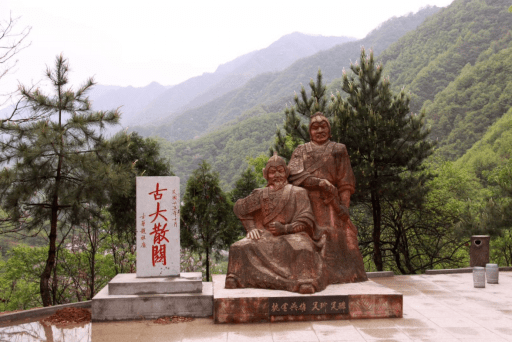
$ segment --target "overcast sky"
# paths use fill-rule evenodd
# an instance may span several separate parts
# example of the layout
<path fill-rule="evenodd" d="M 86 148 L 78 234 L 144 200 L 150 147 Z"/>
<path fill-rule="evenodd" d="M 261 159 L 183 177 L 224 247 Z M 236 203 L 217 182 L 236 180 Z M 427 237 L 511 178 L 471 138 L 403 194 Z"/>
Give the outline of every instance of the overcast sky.
<path fill-rule="evenodd" d="M 294 32 L 327 36 L 350 36 L 361 39 L 378 25 L 391 17 L 406 15 L 428 5 L 448 6 L 453 0 L 334 0 L 301 1 L 295 0 L 225 1 L 221 0 L 211 1 L 138 1 L 90 0 L 86 1 L 28 0 L 1 0 L 0 5 L 0 20 L 6 21 L 11 13 L 13 17 L 21 17 L 16 28 L 20 32 L 24 27 L 31 26 L 32 30 L 28 38 L 32 45 L 19 53 L 17 66 L 13 73 L 0 81 L 0 92 L 16 88 L 18 81 L 24 84 L 34 83 L 42 79 L 47 65 L 53 65 L 56 56 L 62 52 L 69 60 L 72 72 L 70 80 L 75 83 L 81 83 L 88 77 L 93 75 L 99 84 L 141 87 L 155 81 L 164 85 L 173 85 L 206 72 L 212 72 L 220 65 L 246 53 L 266 47 L 284 35 Z"/>

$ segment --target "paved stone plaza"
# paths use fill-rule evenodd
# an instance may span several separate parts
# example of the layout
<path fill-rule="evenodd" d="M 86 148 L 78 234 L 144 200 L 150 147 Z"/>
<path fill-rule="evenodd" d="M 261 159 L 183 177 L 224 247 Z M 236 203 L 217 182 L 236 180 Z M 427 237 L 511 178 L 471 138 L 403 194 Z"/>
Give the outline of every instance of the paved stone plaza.
<path fill-rule="evenodd" d="M 134 341 L 227 341 L 234 342 L 255 341 L 262 342 L 295 341 L 373 341 L 377 340 L 398 341 L 488 341 L 512 341 L 512 272 L 500 272 L 499 285 L 487 284 L 485 289 L 474 289 L 471 273 L 434 275 L 400 276 L 372 279 L 379 283 L 404 294 L 404 319 L 392 319 L 278 323 L 217 325 L 210 319 L 195 319 L 193 322 L 161 326 L 147 321 L 134 322 L 96 323 L 92 325 L 92 342 L 121 341 L 125 342 Z"/>
<path fill-rule="evenodd" d="M 120 342 L 143 341 L 148 342 L 181 341 L 212 341 L 239 342 L 251 341 L 266 342 L 291 341 L 295 342 L 310 341 L 481 341 L 512 341 L 512 272 L 500 272 L 498 285 L 487 284 L 485 289 L 473 288 L 472 273 L 405 276 L 397 276 L 385 278 L 373 278 L 372 280 L 404 294 L 404 319 L 371 319 L 332 321 L 245 324 L 215 324 L 211 318 L 196 318 L 193 322 L 163 325 L 155 324 L 152 320 L 98 323 L 94 323 L 72 329 L 44 328 L 37 322 L 6 326 L 5 322 L 0 329 L 0 341 L 33 341 Z"/>

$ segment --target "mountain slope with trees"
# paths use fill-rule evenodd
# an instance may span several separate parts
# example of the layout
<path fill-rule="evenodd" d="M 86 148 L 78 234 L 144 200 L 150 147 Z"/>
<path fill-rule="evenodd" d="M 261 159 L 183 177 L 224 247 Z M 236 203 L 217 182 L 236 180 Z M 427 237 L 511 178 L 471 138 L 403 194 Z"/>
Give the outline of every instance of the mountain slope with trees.
<path fill-rule="evenodd" d="M 505 113 L 512 106 L 511 97 L 512 92 L 511 77 L 511 67 L 512 51 L 510 46 L 473 65 L 468 64 L 462 68 L 460 73 L 455 80 L 448 85 L 445 89 L 436 95 L 433 102 L 425 104 L 423 108 L 429 116 L 432 127 L 431 137 L 440 141 L 438 153 L 449 159 L 454 159 L 462 155 L 477 141 L 483 136 L 487 129 Z"/>
<path fill-rule="evenodd" d="M 406 34 L 382 53 L 377 59 L 386 62 L 384 74 L 389 75 L 392 88 L 396 90 L 403 88 L 410 93 L 413 103 L 420 98 L 433 98 L 415 106 L 424 110 L 429 123 L 432 127 L 431 138 L 437 139 L 445 157 L 458 158 L 475 142 L 482 137 L 487 128 L 511 106 L 511 36 L 507 32 L 484 44 L 481 40 L 469 39 L 475 34 L 458 27 L 472 27 L 485 22 L 490 32 L 503 32 L 505 27 L 511 29 L 511 15 L 507 11 L 507 7 L 490 1 L 470 1 L 459 1 L 434 14 L 412 32 Z M 261 147 L 247 149 L 247 156 L 254 158 L 267 151 L 271 144 L 273 132 L 264 131 L 265 119 L 259 115 L 281 112 L 292 100 L 294 92 L 292 87 L 282 92 L 280 86 L 274 87 L 282 79 L 284 89 L 288 78 L 295 80 L 298 74 L 306 74 L 299 65 L 310 71 L 309 77 L 314 77 L 320 67 L 325 80 L 329 83 L 328 91 L 336 92 L 340 85 L 340 73 L 327 77 L 321 60 L 333 59 L 342 54 L 343 47 L 357 44 L 359 54 L 361 41 L 347 43 L 296 62 L 280 74 L 266 74 L 254 79 L 246 86 L 222 97 L 175 120 L 176 127 L 165 125 L 158 129 L 144 129 L 144 134 L 154 134 L 173 141 L 173 134 L 183 139 L 196 137 L 196 140 L 175 142 L 167 150 L 171 159 L 186 159 L 177 174 L 185 178 L 196 166 L 202 154 L 212 165 L 214 170 L 220 170 L 223 188 L 227 189 L 234 183 L 236 178 L 247 166 L 242 149 L 234 155 L 234 151 L 223 150 L 225 144 L 218 144 L 215 154 L 191 153 L 209 144 L 212 139 L 230 139 L 232 123 L 223 123 L 236 117 L 238 112 L 245 113 L 236 120 L 241 126 L 250 116 L 253 123 L 253 135 L 259 139 L 252 145 Z M 412 93 L 412 85 L 421 84 L 419 75 L 428 74 L 433 66 L 426 54 L 435 60 L 446 51 L 453 51 L 455 46 L 462 38 L 453 37 L 454 44 L 447 40 L 448 32 L 461 32 L 471 41 L 476 41 L 476 48 L 469 42 L 465 49 L 481 51 L 474 60 L 452 69 L 451 79 L 433 95 L 429 95 L 432 90 L 420 87 L 417 94 Z M 396 27 L 401 18 L 397 18 L 383 24 L 368 36 L 377 40 L 388 35 L 388 27 Z M 446 128 L 440 122 L 449 120 L 454 123 L 456 130 L 452 133 L 452 127 Z M 430 53 L 430 47 L 444 46 L 438 53 Z M 207 139 L 197 134 L 202 130 L 210 132 Z M 484 21 L 482 16 L 493 16 L 495 21 Z M 237 171 L 225 167 L 221 164 L 236 165 Z M 481 24 L 478 34 L 488 36 Z M 190 154 L 197 156 L 197 162 L 186 156 Z M 251 141 L 246 139 L 243 146 L 252 146 Z M 187 132 L 182 132 L 180 125 L 187 125 Z M 252 104 L 257 107 L 252 110 L 245 109 Z M 281 126 L 279 116 L 274 116 L 277 123 Z M 465 135 L 465 149 L 458 141 L 462 142 Z M 416 52 L 421 55 L 416 58 L 424 62 L 415 61 Z M 271 91 L 279 92 L 274 96 L 269 95 Z M 485 9 L 481 11 L 475 11 L 475 7 Z M 411 21 L 412 15 L 404 20 Z M 224 163 L 216 163 L 217 158 Z M 451 21 L 456 28 L 449 26 Z M 429 46 L 425 49 L 422 42 Z M 510 17 L 504 16 L 504 10 Z M 337 51 L 332 57 L 331 51 Z M 281 123 L 285 119 L 282 113 Z M 218 136 L 221 131 L 224 138 Z M 294 87 L 301 87 L 298 82 Z M 214 130 L 221 127 L 220 131 Z"/>
<path fill-rule="evenodd" d="M 490 1 L 478 0 L 456 0 L 449 6 L 443 9 L 436 15 L 429 18 L 416 30 L 409 33 L 383 53 L 380 57 L 385 67 L 385 74 L 389 74 L 391 82 L 397 90 L 405 86 L 405 90 L 411 92 L 413 112 L 418 112 L 426 100 L 433 100 L 434 96 L 443 89 L 458 76 L 462 68 L 469 63 L 473 66 L 482 52 L 493 46 L 499 50 L 511 45 L 511 15 L 508 11 L 509 2 L 505 0 Z"/>
<path fill-rule="evenodd" d="M 402 17 L 390 19 L 371 32 L 363 39 L 338 45 L 326 51 L 322 51 L 312 56 L 301 59 L 294 63 L 282 72 L 266 73 L 251 79 L 245 85 L 199 107 L 186 111 L 179 116 L 166 121 L 162 121 L 156 126 L 140 126 L 132 128 L 145 136 L 154 135 L 162 137 L 169 141 L 186 140 L 192 139 L 208 132 L 212 132 L 231 120 L 241 116 L 246 111 L 257 105 L 271 106 L 276 111 L 282 110 L 287 102 L 289 102 L 294 91 L 300 91 L 301 83 L 307 84 L 311 78 L 315 76 L 320 67 L 323 71 L 324 78 L 327 83 L 341 77 L 343 68 L 348 68 L 351 60 L 355 60 L 359 57 L 361 45 L 373 48 L 376 54 L 382 51 L 407 32 L 416 28 L 429 16 L 437 12 L 440 8 L 434 7 L 428 7 L 414 14 Z"/>
<path fill-rule="evenodd" d="M 298 59 L 311 55 L 319 51 L 328 49 L 335 45 L 350 41 L 355 39 L 348 37 L 333 37 L 313 36 L 295 32 L 282 37 L 266 48 L 248 53 L 218 67 L 214 73 L 207 73 L 187 80 L 162 93 L 137 114 L 137 118 L 144 118 L 151 122 L 165 118 L 171 118 L 188 108 L 193 108 L 210 101 L 234 89 L 241 87 L 250 79 L 260 74 L 268 72 L 277 72 L 282 70 Z"/>
<path fill-rule="evenodd" d="M 179 141 L 171 144 L 163 139 L 159 139 L 162 148 L 161 153 L 170 159 L 175 173 L 180 177 L 182 194 L 185 189 L 185 185 L 190 174 L 205 159 L 219 174 L 221 186 L 225 192 L 231 189 L 235 180 L 247 167 L 247 156 L 255 157 L 268 150 L 273 139 L 276 128 L 281 126 L 283 121 L 282 114 L 277 112 L 273 113 L 266 113 L 264 109 L 258 108 L 251 113 L 253 117 L 231 125 L 192 141 Z"/>

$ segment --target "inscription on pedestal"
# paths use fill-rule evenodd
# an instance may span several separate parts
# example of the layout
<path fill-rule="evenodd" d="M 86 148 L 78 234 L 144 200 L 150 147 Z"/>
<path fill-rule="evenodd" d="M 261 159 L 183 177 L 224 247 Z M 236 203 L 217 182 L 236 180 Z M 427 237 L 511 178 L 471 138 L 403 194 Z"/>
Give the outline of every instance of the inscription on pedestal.
<path fill-rule="evenodd" d="M 335 314 L 345 314 L 349 313 L 349 296 L 313 296 L 311 297 L 277 297 L 269 298 L 269 315 L 272 316 L 297 315 L 312 315 Z"/>

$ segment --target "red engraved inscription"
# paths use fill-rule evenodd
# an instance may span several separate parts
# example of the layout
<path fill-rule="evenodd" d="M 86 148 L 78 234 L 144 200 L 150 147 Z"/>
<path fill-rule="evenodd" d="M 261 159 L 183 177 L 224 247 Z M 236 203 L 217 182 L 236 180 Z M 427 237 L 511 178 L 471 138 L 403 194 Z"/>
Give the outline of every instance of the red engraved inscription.
<path fill-rule="evenodd" d="M 165 237 L 166 233 L 170 230 L 166 230 L 167 224 L 167 223 L 162 227 L 161 228 L 161 223 L 155 223 L 155 224 L 152 231 L 149 235 L 154 235 L 154 244 L 160 244 L 164 240 L 168 242 L 170 241 Z"/>
<path fill-rule="evenodd" d="M 155 200 L 159 200 L 162 199 L 162 194 L 159 192 L 166 191 L 168 190 L 166 189 L 159 189 L 159 183 L 157 183 L 156 186 L 156 190 L 152 192 L 148 193 L 149 195 L 153 194 Z"/>
<path fill-rule="evenodd" d="M 167 220 L 167 218 L 160 213 L 168 211 L 166 210 L 160 210 L 160 204 L 161 203 L 157 202 L 157 209 L 155 213 L 149 215 L 151 218 L 151 216 L 155 216 L 151 222 L 152 224 L 160 215 L 166 222 Z"/>
<path fill-rule="evenodd" d="M 154 267 L 156 263 L 162 263 L 165 267 L 166 263 L 166 245 L 164 244 L 162 245 L 153 245 L 152 248 L 152 262 Z"/>

